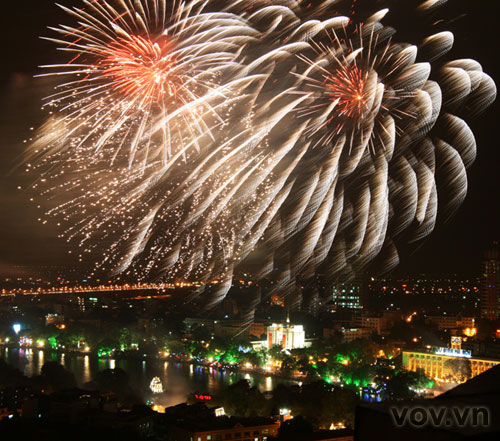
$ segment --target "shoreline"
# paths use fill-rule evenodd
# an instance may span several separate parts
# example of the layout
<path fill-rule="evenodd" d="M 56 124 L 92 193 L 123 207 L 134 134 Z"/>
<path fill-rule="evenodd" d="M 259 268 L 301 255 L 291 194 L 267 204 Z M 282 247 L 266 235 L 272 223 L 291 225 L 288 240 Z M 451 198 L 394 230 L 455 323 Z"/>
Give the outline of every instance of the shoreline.
<path fill-rule="evenodd" d="M 102 360 L 130 360 L 145 361 L 150 360 L 160 362 L 162 361 L 167 362 L 171 361 L 187 365 L 199 366 L 212 369 L 223 372 L 245 373 L 288 380 L 294 382 L 301 383 L 308 378 L 305 376 L 289 376 L 274 372 L 253 368 L 247 368 L 243 366 L 232 366 L 226 367 L 213 365 L 209 362 L 204 362 L 193 359 L 189 360 L 181 356 L 171 355 L 167 356 L 151 355 L 141 356 L 130 351 L 130 353 L 120 352 L 112 356 L 99 357 L 96 352 L 88 351 L 82 351 L 71 349 L 52 349 L 44 347 L 29 347 L 18 345 L 11 343 L 7 343 L 1 342 L 0 347 L 11 349 L 38 351 L 42 351 L 45 353 L 66 354 L 70 354 L 83 357 L 87 356 Z"/>

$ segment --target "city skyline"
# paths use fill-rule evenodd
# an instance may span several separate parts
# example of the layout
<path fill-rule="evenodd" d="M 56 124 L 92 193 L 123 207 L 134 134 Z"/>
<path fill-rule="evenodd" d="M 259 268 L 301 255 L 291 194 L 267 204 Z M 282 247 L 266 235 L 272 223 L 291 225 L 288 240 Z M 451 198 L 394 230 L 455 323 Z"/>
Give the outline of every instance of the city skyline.
<path fill-rule="evenodd" d="M 500 440 L 500 187 L 498 131 L 500 68 L 497 58 L 499 1 L 447 0 L 57 0 L 5 1 L 0 14 L 4 63 L 0 72 L 0 434 L 6 439 L 165 441 L 391 441 Z"/>

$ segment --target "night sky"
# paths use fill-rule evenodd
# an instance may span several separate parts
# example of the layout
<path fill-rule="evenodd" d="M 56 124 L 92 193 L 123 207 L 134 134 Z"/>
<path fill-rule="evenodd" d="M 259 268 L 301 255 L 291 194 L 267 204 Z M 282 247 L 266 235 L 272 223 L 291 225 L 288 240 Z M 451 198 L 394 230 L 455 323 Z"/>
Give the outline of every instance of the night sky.
<path fill-rule="evenodd" d="M 50 90 L 49 80 L 33 79 L 39 65 L 64 60 L 52 44 L 39 39 L 40 35 L 50 35 L 46 27 L 68 22 L 68 17 L 54 5 L 53 0 L 36 0 L 12 1 L 3 2 L 1 14 L 2 67 L 0 73 L 0 275 L 14 275 L 23 271 L 15 267 L 65 266 L 69 268 L 76 264 L 66 254 L 72 247 L 56 237 L 58 232 L 54 227 L 41 225 L 37 220 L 39 213 L 27 192 L 17 190 L 18 186 L 25 187 L 30 182 L 19 166 L 25 146 L 23 141 L 31 136 L 30 128 L 39 126 L 46 115 L 40 110 L 41 100 Z M 498 140 L 500 102 L 496 101 L 479 119 L 469 122 L 475 134 L 478 145 L 478 159 L 469 171 L 469 194 L 464 204 L 451 221 L 445 224 L 441 221 L 434 233 L 417 249 L 404 251 L 398 271 L 411 273 L 424 272 L 451 272 L 469 275 L 478 274 L 481 253 L 492 241 L 499 239 L 500 159 Z M 447 22 L 445 28 L 455 33 L 455 47 L 452 58 L 473 58 L 480 62 L 487 73 L 500 85 L 500 75 L 498 57 L 499 37 L 499 2 L 494 0 L 449 0 L 449 5 L 441 13 Z M 81 4 L 75 0 L 58 0 L 66 6 Z"/>

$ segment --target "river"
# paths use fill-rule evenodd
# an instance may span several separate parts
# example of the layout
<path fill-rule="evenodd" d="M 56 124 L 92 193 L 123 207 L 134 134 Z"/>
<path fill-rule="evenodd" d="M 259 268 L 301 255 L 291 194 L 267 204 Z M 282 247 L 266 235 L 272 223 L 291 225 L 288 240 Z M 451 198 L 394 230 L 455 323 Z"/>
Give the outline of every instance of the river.
<path fill-rule="evenodd" d="M 100 359 L 94 356 L 71 353 L 60 353 L 35 349 L 0 347 L 0 358 L 4 359 L 8 364 L 17 368 L 27 376 L 38 375 L 44 363 L 48 361 L 57 361 L 74 374 L 79 387 L 92 380 L 97 372 L 104 369 L 119 367 L 128 373 L 132 385 L 138 391 L 146 391 L 153 377 L 157 376 L 161 379 L 165 392 L 155 400 L 159 405 L 170 406 L 185 402 L 189 394 L 196 393 L 215 395 L 224 388 L 242 379 L 247 379 L 262 392 L 270 391 L 278 384 L 296 384 L 296 381 L 253 373 L 223 371 L 208 367 L 198 366 L 187 363 L 178 363 L 172 360 L 166 361 L 155 359 L 146 360 L 130 359 Z"/>

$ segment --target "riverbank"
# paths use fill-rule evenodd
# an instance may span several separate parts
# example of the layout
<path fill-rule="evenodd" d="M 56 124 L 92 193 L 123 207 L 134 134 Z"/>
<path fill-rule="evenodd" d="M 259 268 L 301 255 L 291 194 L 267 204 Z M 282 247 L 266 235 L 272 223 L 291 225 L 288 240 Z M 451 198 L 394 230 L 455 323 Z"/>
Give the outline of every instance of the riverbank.
<path fill-rule="evenodd" d="M 247 366 L 236 364 L 225 364 L 198 359 L 182 355 L 168 354 L 161 352 L 157 355 L 153 354 L 140 354 L 137 350 L 121 351 L 114 351 L 112 355 L 99 356 L 95 351 L 73 349 L 59 349 L 47 348 L 44 346 L 29 346 L 17 345 L 13 343 L 0 343 L 0 347 L 22 350 L 42 351 L 45 353 L 62 354 L 69 354 L 81 356 L 89 356 L 94 357 L 100 360 L 129 360 L 144 361 L 148 360 L 157 361 L 166 361 L 215 369 L 222 372 L 239 372 L 249 374 L 267 376 L 291 381 L 302 382 L 306 380 L 306 376 L 299 373 L 292 375 L 285 375 L 274 370 L 263 369 L 252 366 Z"/>

